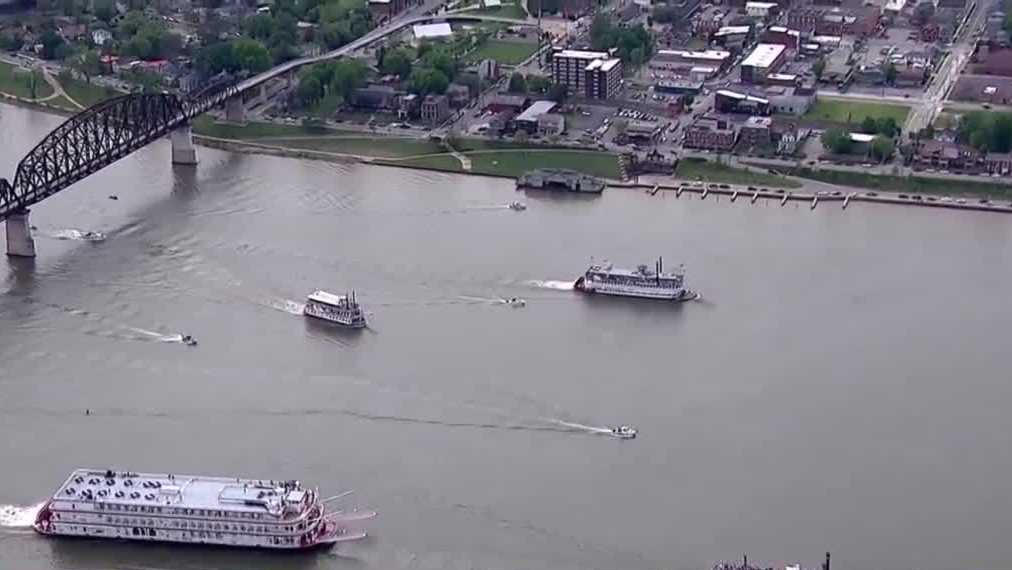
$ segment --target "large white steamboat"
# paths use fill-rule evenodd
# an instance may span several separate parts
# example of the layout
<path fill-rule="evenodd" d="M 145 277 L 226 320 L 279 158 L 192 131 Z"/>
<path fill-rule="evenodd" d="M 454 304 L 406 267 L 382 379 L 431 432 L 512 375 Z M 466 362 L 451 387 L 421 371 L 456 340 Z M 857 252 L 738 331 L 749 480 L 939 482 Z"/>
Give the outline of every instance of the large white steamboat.
<path fill-rule="evenodd" d="M 327 511 L 326 504 L 330 499 L 321 499 L 317 490 L 304 488 L 298 481 L 255 480 L 251 479 L 123 472 L 108 470 L 78 469 L 72 473 L 40 510 L 33 526 L 37 532 L 46 535 L 71 536 L 280 549 L 305 549 L 331 546 L 337 543 L 365 538 L 366 533 L 352 527 L 354 522 L 372 518 L 376 513 L 361 511 Z"/>
<path fill-rule="evenodd" d="M 354 291 L 347 295 L 337 295 L 323 291 L 315 291 L 308 296 L 303 311 L 304 315 L 320 319 L 352 328 L 363 328 L 367 324 L 364 310 L 358 302 Z"/>
<path fill-rule="evenodd" d="M 610 263 L 592 263 L 583 276 L 579 277 L 574 284 L 575 289 L 582 292 L 589 293 L 679 301 L 696 300 L 699 295 L 685 287 L 685 278 L 684 267 L 679 267 L 678 271 L 673 273 L 664 273 L 662 260 L 658 259 L 653 270 L 642 264 L 633 270 L 613 267 Z"/>

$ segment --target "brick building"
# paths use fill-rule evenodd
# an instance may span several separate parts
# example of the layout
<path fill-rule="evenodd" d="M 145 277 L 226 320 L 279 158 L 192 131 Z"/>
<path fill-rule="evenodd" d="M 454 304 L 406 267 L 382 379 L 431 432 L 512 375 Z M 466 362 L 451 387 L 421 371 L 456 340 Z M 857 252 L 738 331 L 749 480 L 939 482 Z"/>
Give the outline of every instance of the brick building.
<path fill-rule="evenodd" d="M 684 148 L 720 151 L 730 151 L 735 145 L 738 133 L 733 124 L 726 120 L 710 117 L 702 117 L 685 129 Z"/>

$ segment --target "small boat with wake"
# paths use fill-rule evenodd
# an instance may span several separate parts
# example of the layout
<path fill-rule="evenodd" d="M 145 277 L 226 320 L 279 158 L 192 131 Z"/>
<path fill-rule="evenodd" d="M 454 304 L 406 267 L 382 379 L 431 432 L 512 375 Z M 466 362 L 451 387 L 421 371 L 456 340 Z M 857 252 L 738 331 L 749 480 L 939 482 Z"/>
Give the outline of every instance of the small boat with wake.
<path fill-rule="evenodd" d="M 527 209 L 527 207 L 525 203 L 518 201 L 514 201 L 508 204 L 508 208 L 515 211 L 523 211 Z"/>
<path fill-rule="evenodd" d="M 637 429 L 630 426 L 624 425 L 620 425 L 622 426 L 613 427 L 611 431 L 611 435 L 618 438 L 623 439 L 632 439 L 636 438 L 638 431 Z"/>
<path fill-rule="evenodd" d="M 516 297 L 511 297 L 511 298 L 503 300 L 503 303 L 513 308 L 522 308 L 526 306 L 526 300 Z"/>
<path fill-rule="evenodd" d="M 182 335 L 181 340 L 182 343 L 187 346 L 197 346 L 197 340 L 193 336 L 189 335 Z"/>

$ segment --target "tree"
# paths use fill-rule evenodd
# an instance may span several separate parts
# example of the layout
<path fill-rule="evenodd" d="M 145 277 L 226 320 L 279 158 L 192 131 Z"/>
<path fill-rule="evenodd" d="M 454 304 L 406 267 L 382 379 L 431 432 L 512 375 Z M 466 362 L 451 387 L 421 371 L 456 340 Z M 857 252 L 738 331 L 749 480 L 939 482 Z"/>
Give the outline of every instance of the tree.
<path fill-rule="evenodd" d="M 334 93 L 339 94 L 342 98 L 347 99 L 353 90 L 361 86 L 364 82 L 368 72 L 368 68 L 360 60 L 354 59 L 343 59 L 333 63 L 333 77 L 330 84 L 330 93 Z"/>
<path fill-rule="evenodd" d="M 893 138 L 899 133 L 900 129 L 896 121 L 893 117 L 884 117 L 877 120 L 876 128 L 873 132 L 880 134 L 889 138 Z"/>
<path fill-rule="evenodd" d="M 308 74 L 300 79 L 298 86 L 296 90 L 296 95 L 300 103 L 304 106 L 309 106 L 320 100 L 324 94 L 323 86 L 318 77 L 314 74 Z"/>
<path fill-rule="evenodd" d="M 870 150 L 872 157 L 880 162 L 884 162 L 891 157 L 895 149 L 895 144 L 891 138 L 880 135 L 873 139 Z"/>
<path fill-rule="evenodd" d="M 898 71 L 896 67 L 893 63 L 890 62 L 886 64 L 884 72 L 885 76 L 885 82 L 890 85 L 894 83 L 898 75 Z"/>
<path fill-rule="evenodd" d="M 114 0 L 93 0 L 92 9 L 93 15 L 98 19 L 106 23 L 111 23 L 117 12 Z"/>
<path fill-rule="evenodd" d="M 821 141 L 824 147 L 834 154 L 848 154 L 852 149 L 853 144 L 846 129 L 839 128 L 832 128 L 825 131 L 821 137 Z"/>
<path fill-rule="evenodd" d="M 527 93 L 527 86 L 525 77 L 521 73 L 517 72 L 511 75 L 508 86 L 508 91 L 514 93 Z"/>
<path fill-rule="evenodd" d="M 76 17 L 80 15 L 81 8 L 78 4 L 76 0 L 61 0 L 61 9 L 64 16 L 71 17 Z"/>
<path fill-rule="evenodd" d="M 824 57 L 820 57 L 812 64 L 812 70 L 814 74 L 817 81 L 820 80 L 825 70 L 826 64 Z"/>
<path fill-rule="evenodd" d="M 259 13 L 254 16 L 246 19 L 243 23 L 242 28 L 245 34 L 255 39 L 262 41 L 267 41 L 275 31 L 275 22 L 271 15 L 263 13 Z"/>
<path fill-rule="evenodd" d="M 33 100 L 38 98 L 39 73 L 33 69 L 28 75 L 28 84 L 30 95 Z"/>
<path fill-rule="evenodd" d="M 552 100 L 560 104 L 560 105 L 564 103 L 568 95 L 568 91 L 565 85 L 556 83 L 551 85 L 548 92 L 548 97 Z"/>
<path fill-rule="evenodd" d="M 24 43 L 22 37 L 18 31 L 6 31 L 1 33 L 0 34 L 0 50 L 9 51 L 14 51 L 20 49 Z"/>
<path fill-rule="evenodd" d="M 66 49 L 65 43 L 62 37 L 57 34 L 54 29 L 48 29 L 41 35 L 40 42 L 42 45 L 42 50 L 41 55 L 46 59 L 60 59 L 65 55 Z"/>
<path fill-rule="evenodd" d="M 552 83 L 547 77 L 535 75 L 530 75 L 525 78 L 527 83 L 527 91 L 530 93 L 546 93 L 550 90 Z"/>
<path fill-rule="evenodd" d="M 420 95 L 435 94 L 441 94 L 445 92 L 449 84 L 449 79 L 439 70 L 428 68 L 420 68 L 414 70 L 411 75 L 410 86 L 411 91 Z"/>
<path fill-rule="evenodd" d="M 384 53 L 380 66 L 381 73 L 392 75 L 396 75 L 403 80 L 410 77 L 413 63 L 412 58 L 408 51 L 404 49 L 398 48 L 399 49 L 390 50 Z"/>
<path fill-rule="evenodd" d="M 79 73 L 85 77 L 86 82 L 90 83 L 92 77 L 101 73 L 102 69 L 102 64 L 99 54 L 96 50 L 91 49 L 80 52 L 74 59 L 72 63 L 73 68 Z"/>
<path fill-rule="evenodd" d="M 254 73 L 258 73 L 266 70 L 271 67 L 271 58 L 269 53 L 265 46 L 259 41 L 249 38 L 239 38 L 232 43 L 232 50 L 234 54 L 234 59 L 239 69 L 246 70 Z"/>
<path fill-rule="evenodd" d="M 456 76 L 456 65 L 450 54 L 444 48 L 434 48 L 427 51 L 421 58 L 423 64 L 428 67 L 438 70 L 446 77 L 451 80 Z"/>
<path fill-rule="evenodd" d="M 861 132 L 869 134 L 874 134 L 878 132 L 878 124 L 876 120 L 872 117 L 868 116 L 869 117 L 865 117 L 861 124 L 860 128 Z"/>

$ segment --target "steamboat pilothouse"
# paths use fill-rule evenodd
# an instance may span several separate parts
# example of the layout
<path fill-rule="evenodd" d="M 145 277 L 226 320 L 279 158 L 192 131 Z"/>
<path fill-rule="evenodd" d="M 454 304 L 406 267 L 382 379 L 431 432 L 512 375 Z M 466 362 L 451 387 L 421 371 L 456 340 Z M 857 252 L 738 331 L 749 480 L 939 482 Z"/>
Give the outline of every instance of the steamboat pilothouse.
<path fill-rule="evenodd" d="M 348 493 L 321 500 L 316 489 L 303 488 L 299 481 L 281 481 L 78 469 L 72 473 L 40 510 L 33 526 L 36 531 L 45 535 L 127 539 L 154 542 L 171 542 L 296 550 L 331 546 L 337 543 L 365 538 L 367 533 L 354 529 L 352 523 L 373 518 L 376 513 L 369 511 L 327 511 L 326 503 Z"/>
<path fill-rule="evenodd" d="M 639 265 L 635 270 L 616 268 L 609 263 L 602 264 L 592 263 L 583 276 L 579 277 L 574 284 L 574 289 L 580 292 L 679 301 L 697 300 L 701 295 L 686 288 L 684 266 L 680 266 L 676 273 L 663 273 L 663 261 L 660 257 L 652 270 L 645 265 Z"/>

